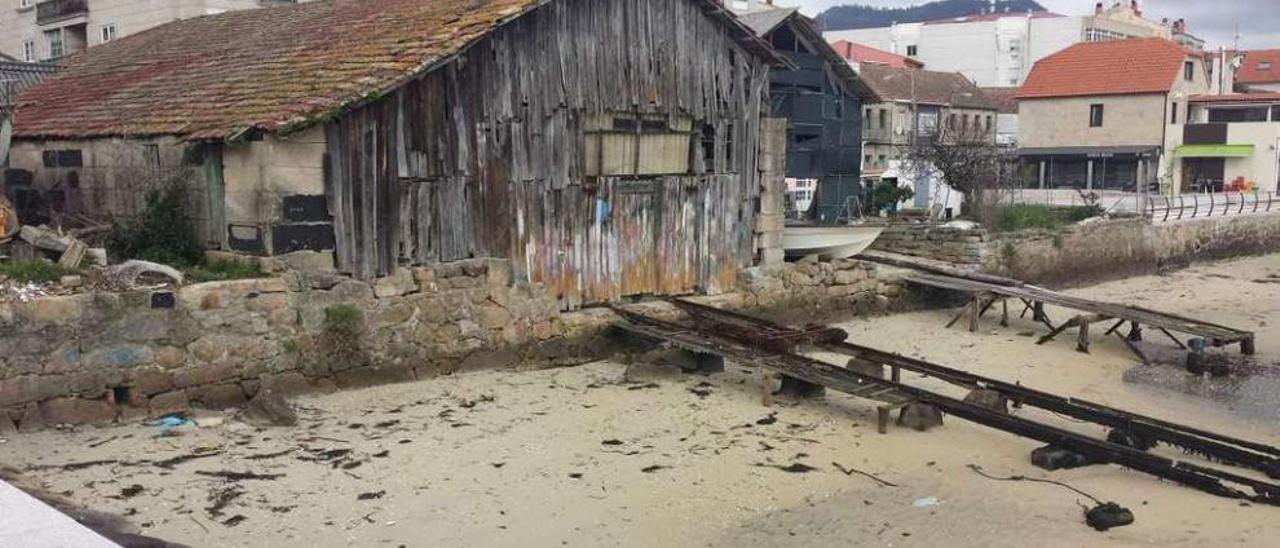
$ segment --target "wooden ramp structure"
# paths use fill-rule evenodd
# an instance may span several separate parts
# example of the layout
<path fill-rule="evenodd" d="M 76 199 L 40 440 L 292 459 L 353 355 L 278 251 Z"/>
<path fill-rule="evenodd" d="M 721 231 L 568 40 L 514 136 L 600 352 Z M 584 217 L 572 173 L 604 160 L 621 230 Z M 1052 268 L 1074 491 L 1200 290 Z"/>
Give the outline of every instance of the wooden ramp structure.
<path fill-rule="evenodd" d="M 882 410 L 914 403 L 930 405 L 947 414 L 1084 455 L 1093 464 L 1113 463 L 1219 496 L 1280 506 L 1280 485 L 1237 472 L 1157 455 L 1146 451 L 1161 442 L 1221 465 L 1238 466 L 1273 478 L 1280 477 L 1280 448 L 1227 436 L 1121 410 L 1042 392 L 939 365 L 844 342 L 845 332 L 833 328 L 816 326 L 793 328 L 749 316 L 673 298 L 669 301 L 685 313 L 684 320 L 670 321 L 621 307 L 612 308 L 620 319 L 614 326 L 658 343 L 697 353 L 713 355 L 758 372 L 765 403 L 769 404 L 770 374 L 790 377 L 877 402 Z M 898 372 L 903 368 L 962 387 L 995 391 L 1017 404 L 1037 407 L 1110 430 L 1103 439 L 1014 415 L 902 382 Z M 816 347 L 892 368 L 891 377 L 841 366 L 796 353 L 798 347 Z"/>
<path fill-rule="evenodd" d="M 1116 335 L 1145 363 L 1148 359 L 1135 342 L 1142 340 L 1144 327 L 1160 331 L 1184 351 L 1188 346 L 1174 334 L 1179 333 L 1204 340 L 1207 346 L 1219 347 L 1239 344 L 1242 354 L 1251 355 L 1255 350 L 1254 333 L 1205 321 L 1142 307 L 1074 296 L 1027 284 L 1006 284 L 960 275 L 945 275 L 921 272 L 909 275 L 904 279 L 911 283 L 965 293 L 970 298 L 965 306 L 946 326 L 951 327 L 966 317 L 969 331 L 977 331 L 981 319 L 996 305 L 1000 304 L 1000 325 L 1009 326 L 1009 300 L 1015 300 L 1024 305 L 1018 317 L 1024 317 L 1030 311 L 1033 320 L 1048 326 L 1049 332 L 1037 340 L 1037 344 L 1045 344 L 1071 328 L 1077 328 L 1077 350 L 1089 353 L 1092 326 L 1096 323 L 1110 324 L 1103 335 Z M 1055 325 L 1045 309 L 1046 304 L 1081 312 Z M 1128 324 L 1127 334 L 1120 332 Z"/>

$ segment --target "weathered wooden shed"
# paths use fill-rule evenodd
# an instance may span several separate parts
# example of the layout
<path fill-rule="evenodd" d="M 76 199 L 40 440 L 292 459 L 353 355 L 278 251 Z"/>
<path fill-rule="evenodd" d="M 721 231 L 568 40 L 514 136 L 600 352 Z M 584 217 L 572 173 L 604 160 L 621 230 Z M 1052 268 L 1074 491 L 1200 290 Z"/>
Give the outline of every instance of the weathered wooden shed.
<path fill-rule="evenodd" d="M 767 112 L 769 66 L 783 60 L 717 2 L 708 0 L 334 0 L 180 21 L 89 50 L 72 60 L 63 75 L 23 95 L 16 120 L 16 139 L 35 151 L 96 146 L 92 141 L 184 148 L 183 162 L 194 163 L 205 198 L 200 206 L 212 246 L 278 255 L 301 249 L 333 251 L 336 269 L 364 278 L 388 275 L 399 266 L 484 257 L 511 258 L 516 280 L 542 284 L 568 308 L 634 294 L 673 294 L 726 289 L 755 257 L 754 232 L 760 186 L 757 159 L 761 116 Z M 90 154 L 90 161 L 109 162 L 109 154 Z M 94 77 L 112 85 L 85 88 Z"/>

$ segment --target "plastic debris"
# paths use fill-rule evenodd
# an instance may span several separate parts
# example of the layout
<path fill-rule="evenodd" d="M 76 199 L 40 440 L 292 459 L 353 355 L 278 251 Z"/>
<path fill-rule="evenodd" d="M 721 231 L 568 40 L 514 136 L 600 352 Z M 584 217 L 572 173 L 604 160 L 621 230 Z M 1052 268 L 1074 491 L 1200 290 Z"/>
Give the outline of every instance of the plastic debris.
<path fill-rule="evenodd" d="M 929 496 L 927 497 L 920 497 L 913 500 L 912 505 L 917 508 L 922 508 L 940 505 L 943 502 L 937 496 Z"/>
<path fill-rule="evenodd" d="M 176 415 L 169 415 L 156 420 L 148 424 L 158 428 L 157 437 L 163 437 L 180 435 L 186 431 L 196 428 L 196 423 L 186 418 Z"/>

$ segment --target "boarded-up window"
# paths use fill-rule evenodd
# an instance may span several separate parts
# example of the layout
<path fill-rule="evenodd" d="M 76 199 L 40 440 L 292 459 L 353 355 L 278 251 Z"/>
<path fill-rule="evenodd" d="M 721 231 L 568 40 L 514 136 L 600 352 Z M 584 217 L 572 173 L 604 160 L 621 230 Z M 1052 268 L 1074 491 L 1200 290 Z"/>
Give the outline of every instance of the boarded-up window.
<path fill-rule="evenodd" d="M 82 151 L 75 149 L 68 150 L 45 150 L 42 154 L 42 159 L 44 167 L 83 167 Z"/>
<path fill-rule="evenodd" d="M 654 115 L 612 114 L 590 117 L 587 122 L 584 157 L 587 176 L 643 175 L 684 174 L 689 172 L 689 165 L 693 124 L 691 118 L 678 116 Z"/>

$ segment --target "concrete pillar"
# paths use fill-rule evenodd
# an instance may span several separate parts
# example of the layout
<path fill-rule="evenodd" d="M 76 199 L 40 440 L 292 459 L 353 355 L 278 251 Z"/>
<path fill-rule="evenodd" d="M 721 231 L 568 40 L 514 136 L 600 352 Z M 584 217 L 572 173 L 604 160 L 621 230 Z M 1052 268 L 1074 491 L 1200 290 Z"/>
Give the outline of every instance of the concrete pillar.
<path fill-rule="evenodd" d="M 764 266 L 781 264 L 784 259 L 781 236 L 784 220 L 786 148 L 786 132 L 787 120 L 783 118 L 762 118 L 761 123 L 759 141 L 759 166 L 760 196 L 755 233 L 757 264 Z"/>
<path fill-rule="evenodd" d="M 1087 163 L 1086 190 L 1092 190 L 1093 186 L 1094 174 L 1094 161 L 1088 158 Z"/>
<path fill-rule="evenodd" d="M 1046 174 L 1047 168 L 1046 161 L 1042 160 L 1039 163 L 1039 175 L 1038 179 L 1039 185 L 1039 189 L 1043 190 L 1046 186 Z"/>

